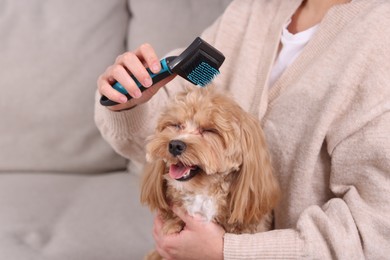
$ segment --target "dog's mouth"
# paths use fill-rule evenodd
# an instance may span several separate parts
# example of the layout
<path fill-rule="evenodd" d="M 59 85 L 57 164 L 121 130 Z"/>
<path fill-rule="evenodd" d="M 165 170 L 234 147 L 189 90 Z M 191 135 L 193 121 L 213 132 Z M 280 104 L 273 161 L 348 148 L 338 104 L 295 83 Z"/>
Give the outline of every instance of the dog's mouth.
<path fill-rule="evenodd" d="M 197 166 L 195 165 L 191 166 L 187 166 L 180 162 L 178 164 L 174 164 L 170 165 L 169 172 L 169 176 L 174 179 L 178 181 L 187 181 L 191 179 L 197 175 L 200 171 L 201 169 Z"/>

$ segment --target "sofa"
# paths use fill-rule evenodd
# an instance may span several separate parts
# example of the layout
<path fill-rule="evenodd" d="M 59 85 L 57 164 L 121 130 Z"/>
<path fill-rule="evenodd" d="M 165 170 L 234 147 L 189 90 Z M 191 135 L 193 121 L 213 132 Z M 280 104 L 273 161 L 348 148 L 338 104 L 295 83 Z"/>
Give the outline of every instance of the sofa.
<path fill-rule="evenodd" d="M 103 140 L 94 123 L 94 100 L 97 77 L 124 51 L 134 49 L 143 42 L 151 42 L 160 57 L 175 48 L 186 46 L 223 12 L 231 0 L 80 0 L 76 1 L 56 0 L 0 0 L 0 111 L 1 115 L 0 130 L 0 260 L 119 260 L 142 259 L 143 255 L 153 247 L 152 229 L 153 217 L 149 209 L 139 204 L 139 179 L 142 166 L 139 162 L 129 161 L 115 153 L 109 145 Z"/>

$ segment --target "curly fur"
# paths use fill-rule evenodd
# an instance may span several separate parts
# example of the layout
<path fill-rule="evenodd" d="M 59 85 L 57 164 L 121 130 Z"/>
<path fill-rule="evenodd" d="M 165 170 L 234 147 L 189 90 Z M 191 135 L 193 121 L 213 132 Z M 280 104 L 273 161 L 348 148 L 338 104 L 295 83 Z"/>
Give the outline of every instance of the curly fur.
<path fill-rule="evenodd" d="M 184 208 L 191 215 L 200 213 L 206 220 L 218 222 L 228 233 L 251 233 L 264 231 L 270 228 L 271 215 L 279 196 L 279 187 L 272 173 L 271 163 L 264 136 L 258 120 L 244 110 L 227 95 L 221 94 L 211 87 L 207 88 L 193 88 L 177 95 L 162 113 L 154 134 L 149 139 L 146 147 L 147 153 L 147 164 L 144 171 L 141 189 L 141 202 L 148 205 L 153 211 L 159 211 L 165 223 L 163 229 L 166 234 L 182 231 L 184 224 L 171 210 L 172 205 Z M 168 171 L 172 171 L 172 165 L 177 165 L 191 169 L 196 169 L 197 173 L 194 177 L 186 181 L 179 181 Z M 177 140 L 185 144 L 185 150 L 176 156 L 170 152 L 170 145 L 172 140 Z"/>

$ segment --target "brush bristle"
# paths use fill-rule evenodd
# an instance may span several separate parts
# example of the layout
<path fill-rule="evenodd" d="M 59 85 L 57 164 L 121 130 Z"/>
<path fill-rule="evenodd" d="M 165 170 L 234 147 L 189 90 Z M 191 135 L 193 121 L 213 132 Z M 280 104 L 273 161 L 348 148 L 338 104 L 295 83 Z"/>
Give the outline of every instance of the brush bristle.
<path fill-rule="evenodd" d="M 185 51 L 172 61 L 171 70 L 185 79 L 194 84 L 202 87 L 208 84 L 220 73 L 219 69 L 225 58 L 219 51 L 209 44 L 198 37 L 194 41 Z"/>
<path fill-rule="evenodd" d="M 220 73 L 219 70 L 218 70 L 211 66 L 206 62 L 201 62 L 198 66 L 189 73 L 187 77 L 189 80 L 195 84 L 203 87 L 208 84 L 212 81 L 214 77 Z"/>

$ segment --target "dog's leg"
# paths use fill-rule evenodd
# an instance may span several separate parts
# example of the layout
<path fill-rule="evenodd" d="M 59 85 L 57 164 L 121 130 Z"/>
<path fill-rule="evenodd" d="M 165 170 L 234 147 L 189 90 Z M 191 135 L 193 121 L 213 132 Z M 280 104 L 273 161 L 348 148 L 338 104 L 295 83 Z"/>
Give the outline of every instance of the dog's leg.
<path fill-rule="evenodd" d="M 176 217 L 175 218 L 171 218 L 166 220 L 163 225 L 162 230 L 164 234 L 171 234 L 178 233 L 183 229 L 185 224 L 184 223 L 180 218 Z"/>

